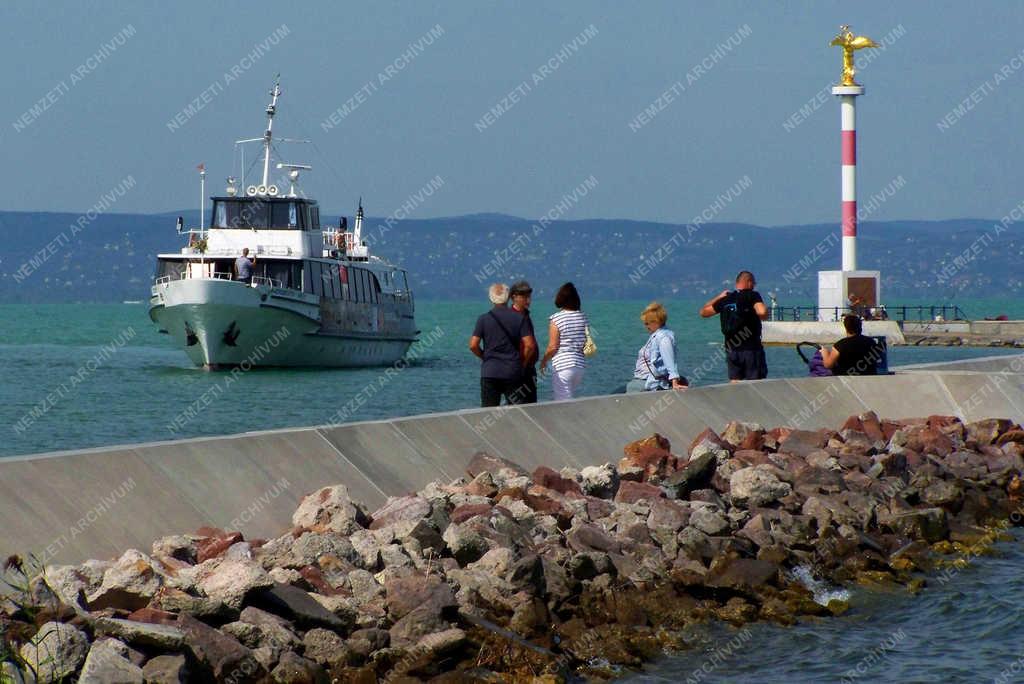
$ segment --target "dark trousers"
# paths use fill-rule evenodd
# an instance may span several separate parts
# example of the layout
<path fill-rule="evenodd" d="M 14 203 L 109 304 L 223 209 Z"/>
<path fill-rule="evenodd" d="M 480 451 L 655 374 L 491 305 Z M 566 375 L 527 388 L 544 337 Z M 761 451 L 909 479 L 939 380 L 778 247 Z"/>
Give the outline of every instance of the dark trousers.
<path fill-rule="evenodd" d="M 522 384 L 523 390 L 523 399 L 522 403 L 529 404 L 537 403 L 537 375 L 535 367 L 526 369 Z"/>
<path fill-rule="evenodd" d="M 481 407 L 495 407 L 500 405 L 503 396 L 509 405 L 515 405 L 527 403 L 526 398 L 528 390 L 523 378 L 515 379 L 481 378 L 480 384 L 481 392 Z M 534 393 L 536 392 L 534 383 Z"/>

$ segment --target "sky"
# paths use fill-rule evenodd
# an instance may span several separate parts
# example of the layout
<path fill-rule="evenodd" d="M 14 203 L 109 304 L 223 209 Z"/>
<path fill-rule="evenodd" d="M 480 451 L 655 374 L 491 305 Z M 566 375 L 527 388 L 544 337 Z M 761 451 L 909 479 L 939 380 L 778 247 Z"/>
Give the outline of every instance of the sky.
<path fill-rule="evenodd" d="M 840 77 L 841 51 L 828 45 L 842 23 L 880 43 L 856 77 L 868 90 L 858 101 L 858 193 L 863 207 L 873 193 L 885 197 L 861 220 L 999 218 L 1020 204 L 1021 118 L 1024 99 L 1024 2 L 581 2 L 335 2 L 269 3 L 247 2 L 4 3 L 1 11 L 5 70 L 0 140 L 4 153 L 2 210 L 82 212 L 103 202 L 107 211 L 157 213 L 198 207 L 198 163 L 208 169 L 207 195 L 222 193 L 225 177 L 242 173 L 234 140 L 262 136 L 269 88 L 279 72 L 283 91 L 274 125 L 275 134 L 314 141 L 278 146 L 282 161 L 313 165 L 300 182 L 328 213 L 352 213 L 361 195 L 369 215 L 406 214 L 420 218 L 494 211 L 533 219 L 554 211 L 564 219 L 619 218 L 685 223 L 697 216 L 767 225 L 838 222 L 840 212 L 839 105 L 827 88 Z M 563 198 L 591 177 L 593 188 L 571 205 Z M 247 167 L 259 152 L 252 144 L 245 150 Z M 130 189 L 102 202 L 129 179 Z"/>

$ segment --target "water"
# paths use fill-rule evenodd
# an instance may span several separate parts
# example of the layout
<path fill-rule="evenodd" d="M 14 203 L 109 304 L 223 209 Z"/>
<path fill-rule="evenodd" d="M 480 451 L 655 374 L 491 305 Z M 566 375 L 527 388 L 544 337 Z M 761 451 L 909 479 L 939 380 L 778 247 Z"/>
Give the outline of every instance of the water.
<path fill-rule="evenodd" d="M 0 456 L 318 424 L 334 421 L 341 410 L 348 420 L 365 420 L 473 407 L 479 404 L 479 364 L 466 347 L 476 317 L 487 309 L 481 302 L 423 302 L 417 304 L 417 321 L 425 339 L 434 340 L 410 367 L 386 377 L 382 369 L 256 369 L 240 375 L 199 370 L 149 322 L 146 304 L 0 305 L 0 439 Z M 647 302 L 584 302 L 600 352 L 590 360 L 582 391 L 585 396 L 607 394 L 621 386 L 632 372 L 636 351 L 648 337 L 637 316 Z M 665 301 L 679 346 L 682 373 L 692 378 L 699 365 L 709 369 L 694 382 L 696 386 L 726 381 L 717 319 L 699 319 L 697 301 Z M 890 364 L 936 361 L 1007 352 L 989 349 L 903 347 L 890 349 Z M 805 375 L 807 369 L 792 348 L 767 348 L 770 377 Z M 537 301 L 532 311 L 541 345 L 547 344 L 546 320 L 554 307 Z M 968 312 L 1008 311 L 1006 302 L 965 306 Z M 549 382 L 541 381 L 540 399 L 551 398 Z"/>
<path fill-rule="evenodd" d="M 904 591 L 853 591 L 850 611 L 842 617 L 812 619 L 792 627 L 758 624 L 739 629 L 718 625 L 693 631 L 694 649 L 652 663 L 645 673 L 626 676 L 622 681 L 634 684 L 677 682 L 944 682 L 1024 682 L 1024 646 L 1018 638 L 1024 626 L 1024 573 L 1019 572 L 1024 559 L 1024 535 L 1018 534 L 1016 541 L 998 544 L 999 557 L 978 557 L 943 585 L 934 577 L 927 588 L 914 597 Z M 711 666 L 715 648 L 719 653 L 718 667 Z M 730 643 L 736 646 L 731 655 L 721 649 Z"/>

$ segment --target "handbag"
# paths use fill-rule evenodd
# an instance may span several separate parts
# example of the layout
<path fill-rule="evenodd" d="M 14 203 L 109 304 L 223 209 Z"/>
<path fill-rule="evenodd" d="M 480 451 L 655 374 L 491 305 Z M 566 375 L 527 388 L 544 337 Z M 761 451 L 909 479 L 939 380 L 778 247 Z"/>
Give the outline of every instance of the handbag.
<path fill-rule="evenodd" d="M 585 342 L 582 351 L 584 355 L 588 357 L 593 356 L 597 353 L 598 349 L 591 335 L 589 324 L 585 328 Z"/>

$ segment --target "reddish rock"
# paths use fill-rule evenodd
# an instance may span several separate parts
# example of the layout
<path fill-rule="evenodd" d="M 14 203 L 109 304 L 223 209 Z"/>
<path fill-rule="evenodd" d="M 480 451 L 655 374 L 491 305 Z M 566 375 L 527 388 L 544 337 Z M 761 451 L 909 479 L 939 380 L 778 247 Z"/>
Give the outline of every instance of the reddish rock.
<path fill-rule="evenodd" d="M 410 495 L 398 497 L 392 497 L 380 508 L 371 514 L 372 521 L 368 528 L 373 530 L 398 523 L 403 521 L 418 520 L 428 517 L 431 512 L 431 503 L 418 495 Z"/>
<path fill-rule="evenodd" d="M 846 420 L 840 430 L 840 432 L 851 430 L 864 433 L 864 427 L 858 415 L 851 415 Z"/>
<path fill-rule="evenodd" d="M 582 497 L 582 490 L 579 484 L 575 481 L 564 477 L 556 471 L 546 466 L 540 466 L 533 472 L 532 481 L 536 484 L 558 492 L 564 495 L 576 497 Z"/>
<path fill-rule="evenodd" d="M 180 615 L 176 626 L 184 633 L 186 644 L 200 663 L 207 668 L 214 678 L 219 681 L 231 678 L 235 681 L 259 681 L 266 675 L 266 671 L 249 649 L 245 647 L 233 637 L 225 634 L 188 615 Z"/>
<path fill-rule="evenodd" d="M 780 566 L 768 561 L 749 558 L 735 558 L 727 557 L 715 559 L 708 571 L 705 581 L 707 586 L 733 589 L 743 591 L 747 591 L 761 587 L 767 584 L 776 584 L 780 573 Z"/>
<path fill-rule="evenodd" d="M 243 540 L 243 535 L 239 532 L 225 533 L 218 530 L 211 530 L 220 533 L 211 535 L 196 542 L 196 551 L 197 562 L 201 563 L 212 558 L 218 557 L 232 545 Z M 212 529 L 211 528 L 200 528 L 199 532 Z"/>
<path fill-rule="evenodd" d="M 599 526 L 591 523 L 581 523 L 573 527 L 566 535 L 566 544 L 572 549 L 577 552 L 597 551 L 616 554 L 621 553 L 622 543 Z"/>
<path fill-rule="evenodd" d="M 767 464 L 771 465 L 773 462 L 769 457 L 768 453 L 758 450 L 753 450 L 739 449 L 734 454 L 734 458 L 749 466 Z"/>
<path fill-rule="evenodd" d="M 888 420 L 883 420 L 881 424 L 884 439 L 887 443 L 892 437 L 899 428 L 900 430 L 900 425 L 894 421 Z"/>
<path fill-rule="evenodd" d="M 528 475 L 527 471 L 516 463 L 504 458 L 490 455 L 485 452 L 477 452 L 471 459 L 466 467 L 466 472 L 470 478 L 476 478 L 480 473 L 485 472 L 495 475 L 502 469 L 510 469 L 514 471 L 519 475 Z"/>
<path fill-rule="evenodd" d="M 721 449 L 727 450 L 730 454 L 735 450 L 734 446 L 723 439 L 711 428 L 706 428 L 690 443 L 687 454 L 691 454 L 696 446 L 706 440 Z"/>
<path fill-rule="evenodd" d="M 312 565 L 308 565 L 299 569 L 299 573 L 303 578 L 316 592 L 328 596 L 348 593 L 347 592 L 332 585 L 325 579 L 320 568 Z"/>
<path fill-rule="evenodd" d="M 777 449 L 781 441 L 786 438 L 791 431 L 791 428 L 785 427 L 776 427 L 765 433 L 765 443 L 764 447 L 768 449 Z"/>
<path fill-rule="evenodd" d="M 586 498 L 587 514 L 590 520 L 597 520 L 611 515 L 614 510 L 614 504 L 606 500 L 600 498 L 587 496 Z"/>
<path fill-rule="evenodd" d="M 159 609 L 147 606 L 131 613 L 126 618 L 131 621 L 140 622 L 151 624 L 171 625 L 175 623 L 178 616 L 174 613 Z"/>
<path fill-rule="evenodd" d="M 670 451 L 671 447 L 669 440 L 659 434 L 656 433 L 648 437 L 627 444 L 624 448 L 624 454 L 626 458 L 636 455 L 639 455 L 644 447 L 652 447 L 666 451 Z"/>
<path fill-rule="evenodd" d="M 1004 433 L 1014 427 L 1013 422 L 1009 420 L 1000 418 L 992 418 L 968 423 L 965 427 L 965 441 L 972 442 L 978 445 L 984 445 L 993 444 Z"/>
<path fill-rule="evenodd" d="M 862 426 L 863 432 L 873 441 L 885 440 L 885 435 L 878 417 L 872 410 L 859 416 Z"/>
<path fill-rule="evenodd" d="M 762 450 L 765 446 L 765 433 L 760 431 L 752 431 L 747 433 L 747 434 L 738 446 L 738 449 L 743 450 Z"/>
<path fill-rule="evenodd" d="M 389 616 L 394 622 L 418 609 L 427 608 L 431 617 L 441 617 L 443 613 L 458 607 L 451 589 L 443 579 L 436 575 L 415 574 L 408 576 L 389 579 L 385 585 L 386 598 L 385 600 Z"/>
<path fill-rule="evenodd" d="M 937 429 L 926 428 L 921 430 L 916 435 L 917 441 L 920 445 L 920 450 L 922 454 L 934 454 L 945 457 L 953 451 L 953 444 L 950 438 Z M 912 448 L 909 442 L 907 447 Z"/>
<path fill-rule="evenodd" d="M 655 499 L 651 504 L 650 512 L 647 519 L 647 526 L 652 530 L 668 529 L 674 533 L 686 526 L 690 520 L 691 509 L 682 505 L 676 501 L 665 499 Z"/>
<path fill-rule="evenodd" d="M 656 478 L 660 480 L 676 469 L 676 458 L 668 451 L 656 446 L 645 445 L 621 459 L 618 465 L 618 469 L 625 479 L 634 479 L 627 476 L 634 472 L 638 472 L 640 481 L 645 481 Z"/>
<path fill-rule="evenodd" d="M 634 503 L 641 500 L 649 500 L 665 498 L 665 492 L 659 487 L 646 483 L 640 483 L 628 481 L 622 481 L 614 500 L 620 503 Z"/>
<path fill-rule="evenodd" d="M 567 525 L 573 517 L 573 512 L 563 502 L 563 496 L 556 491 L 537 485 L 532 485 L 527 492 L 523 499 L 524 503 L 537 513 L 554 516 L 558 521 L 560 525 Z"/>
<path fill-rule="evenodd" d="M 1021 444 L 1024 445 L 1024 430 L 1016 428 L 1005 432 L 998 437 L 995 443 L 998 446 L 1002 446 L 1011 443 Z"/>
<path fill-rule="evenodd" d="M 816 450 L 823 448 L 827 443 L 827 438 L 820 432 L 801 430 L 792 430 L 784 437 L 780 439 L 778 449 L 781 452 L 785 452 L 799 456 L 804 457 Z"/>
<path fill-rule="evenodd" d="M 466 494 L 477 496 L 484 496 L 490 498 L 494 497 L 498 490 L 489 473 L 482 473 L 461 489 Z"/>
<path fill-rule="evenodd" d="M 484 503 L 478 504 L 464 504 L 455 508 L 450 515 L 450 523 L 459 524 L 477 516 L 488 516 L 493 508 L 492 504 Z"/>

